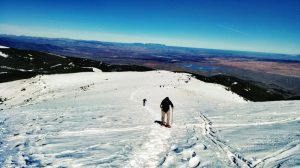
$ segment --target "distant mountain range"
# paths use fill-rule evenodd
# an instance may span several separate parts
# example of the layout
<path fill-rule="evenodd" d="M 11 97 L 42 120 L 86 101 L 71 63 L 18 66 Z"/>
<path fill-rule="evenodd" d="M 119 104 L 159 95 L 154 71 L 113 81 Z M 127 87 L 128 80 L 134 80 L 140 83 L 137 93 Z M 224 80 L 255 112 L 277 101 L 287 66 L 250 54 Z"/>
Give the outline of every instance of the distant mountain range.
<path fill-rule="evenodd" d="M 261 59 L 274 61 L 275 60 L 296 62 L 300 62 L 300 58 L 299 57 L 283 54 L 278 54 L 255 52 L 236 51 L 208 49 L 194 48 L 180 47 L 168 46 L 160 44 L 145 43 L 125 43 L 105 42 L 97 41 L 77 40 L 61 38 L 48 38 L 24 36 L 4 35 L 0 35 L 0 45 L 3 45 L 21 49 L 27 49 L 39 51 L 48 52 L 69 56 L 82 57 L 98 60 L 105 60 L 116 63 L 120 60 L 129 59 L 143 60 L 148 59 L 165 62 L 178 61 L 200 61 L 207 58 L 218 57 L 235 58 L 237 57 L 257 60 Z"/>

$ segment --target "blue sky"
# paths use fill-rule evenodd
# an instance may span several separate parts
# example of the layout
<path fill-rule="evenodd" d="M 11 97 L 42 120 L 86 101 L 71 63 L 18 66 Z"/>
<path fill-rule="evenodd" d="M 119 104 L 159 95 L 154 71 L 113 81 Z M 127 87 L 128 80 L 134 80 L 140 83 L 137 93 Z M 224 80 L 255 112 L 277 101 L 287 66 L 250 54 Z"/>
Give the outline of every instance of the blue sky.
<path fill-rule="evenodd" d="M 8 34 L 53 37 L 58 37 L 105 41 L 159 43 L 170 45 L 194 47 L 256 51 L 295 54 L 300 54 L 300 1 L 296 0 L 178 0 L 107 0 L 64 0 L 0 0 L 0 34 Z"/>

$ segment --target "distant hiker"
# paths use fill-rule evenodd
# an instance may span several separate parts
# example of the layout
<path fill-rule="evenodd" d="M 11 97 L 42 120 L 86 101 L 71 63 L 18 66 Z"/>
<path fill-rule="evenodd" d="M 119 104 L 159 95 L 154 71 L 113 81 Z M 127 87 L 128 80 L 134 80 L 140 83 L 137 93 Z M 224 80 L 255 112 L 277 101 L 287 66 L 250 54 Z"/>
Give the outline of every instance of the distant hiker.
<path fill-rule="evenodd" d="M 172 108 L 172 112 L 174 107 L 174 105 L 173 104 L 167 96 L 165 99 L 163 99 L 160 105 L 162 116 L 162 126 L 164 123 L 164 118 L 166 113 L 167 115 L 167 124 L 165 126 L 169 128 L 171 127 L 170 124 L 170 105 Z"/>
<path fill-rule="evenodd" d="M 147 101 L 144 97 L 143 102 L 143 106 L 147 105 L 146 104 L 146 100 Z"/>

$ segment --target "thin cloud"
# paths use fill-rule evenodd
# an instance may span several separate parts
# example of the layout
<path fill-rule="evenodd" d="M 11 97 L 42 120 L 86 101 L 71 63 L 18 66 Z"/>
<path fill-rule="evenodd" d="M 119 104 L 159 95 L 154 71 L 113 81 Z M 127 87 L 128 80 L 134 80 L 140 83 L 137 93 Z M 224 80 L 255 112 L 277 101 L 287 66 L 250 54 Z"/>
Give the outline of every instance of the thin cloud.
<path fill-rule="evenodd" d="M 174 46 L 199 47 L 210 48 L 217 45 L 215 43 L 205 40 L 198 40 L 182 39 L 163 37 L 149 36 L 145 36 L 126 34 L 121 34 L 108 32 L 92 31 L 69 30 L 65 29 L 54 29 L 33 27 L 29 28 L 28 27 L 12 25 L 8 24 L 0 24 L 0 34 L 26 35 L 31 36 L 41 37 L 60 38 L 66 38 L 86 40 L 93 40 L 113 42 L 117 42 L 134 43 L 138 42 L 145 43 L 157 43 L 169 45 Z"/>
<path fill-rule="evenodd" d="M 249 34 L 242 31 L 238 29 L 226 26 L 222 25 L 218 25 L 218 27 L 225 29 L 232 32 L 244 35 L 247 35 L 248 37 Z"/>

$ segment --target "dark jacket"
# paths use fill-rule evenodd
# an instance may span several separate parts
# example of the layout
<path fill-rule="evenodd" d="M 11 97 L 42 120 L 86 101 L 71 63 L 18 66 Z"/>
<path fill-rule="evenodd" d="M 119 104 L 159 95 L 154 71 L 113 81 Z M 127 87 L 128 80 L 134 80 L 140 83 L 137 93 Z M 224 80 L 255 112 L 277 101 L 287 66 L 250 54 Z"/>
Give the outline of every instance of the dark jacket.
<path fill-rule="evenodd" d="M 167 112 L 169 111 L 170 107 L 168 106 L 171 106 L 173 108 L 174 107 L 173 104 L 169 99 L 170 98 L 164 98 L 166 99 L 162 99 L 164 100 L 162 101 L 160 106 L 162 110 L 162 111 Z"/>

